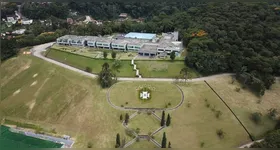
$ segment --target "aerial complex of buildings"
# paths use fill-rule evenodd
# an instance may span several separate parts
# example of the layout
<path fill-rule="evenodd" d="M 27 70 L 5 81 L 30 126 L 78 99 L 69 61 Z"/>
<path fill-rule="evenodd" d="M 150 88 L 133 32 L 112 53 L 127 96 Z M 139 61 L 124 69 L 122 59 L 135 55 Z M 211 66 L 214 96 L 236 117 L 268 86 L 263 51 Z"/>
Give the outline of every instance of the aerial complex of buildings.
<path fill-rule="evenodd" d="M 124 51 L 136 51 L 141 56 L 156 57 L 156 56 L 160 57 L 164 57 L 168 55 L 173 51 L 177 54 L 179 54 L 183 48 L 182 46 L 182 42 L 178 40 L 178 32 L 162 33 L 162 35 L 158 35 L 150 33 L 143 33 L 131 32 L 125 35 L 121 34 L 112 36 L 85 36 L 67 35 L 57 38 L 56 42 L 60 45 L 65 45 L 78 46 L 98 48 L 117 50 Z"/>

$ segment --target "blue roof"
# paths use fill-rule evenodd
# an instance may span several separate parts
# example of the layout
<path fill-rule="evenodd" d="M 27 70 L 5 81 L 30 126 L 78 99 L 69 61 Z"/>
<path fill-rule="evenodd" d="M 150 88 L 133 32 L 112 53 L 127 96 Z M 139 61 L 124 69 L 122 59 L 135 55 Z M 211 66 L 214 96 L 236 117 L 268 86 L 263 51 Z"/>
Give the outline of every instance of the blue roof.
<path fill-rule="evenodd" d="M 135 32 L 131 32 L 127 34 L 126 33 L 125 38 L 130 38 L 145 39 L 150 40 L 154 38 L 156 35 L 157 34 L 145 33 L 139 33 Z"/>

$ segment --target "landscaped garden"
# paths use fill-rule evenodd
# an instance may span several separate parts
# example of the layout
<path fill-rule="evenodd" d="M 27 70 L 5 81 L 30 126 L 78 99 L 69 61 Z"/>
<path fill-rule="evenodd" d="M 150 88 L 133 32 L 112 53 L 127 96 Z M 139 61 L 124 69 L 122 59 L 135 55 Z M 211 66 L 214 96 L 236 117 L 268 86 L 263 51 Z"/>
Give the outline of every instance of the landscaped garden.
<path fill-rule="evenodd" d="M 100 73 L 101 67 L 104 62 L 108 62 L 110 66 L 114 61 L 111 56 L 112 50 L 89 48 L 78 47 L 72 46 L 68 46 L 54 45 L 47 53 L 47 57 L 59 61 L 77 68 L 83 70 L 87 67 L 92 68 L 92 73 Z M 184 61 L 179 59 L 180 60 L 171 61 L 169 57 L 164 60 L 160 59 L 156 59 L 147 57 L 140 57 L 136 58 L 135 62 L 140 73 L 142 77 L 147 78 L 155 78 L 153 77 L 162 78 L 174 78 L 180 76 L 181 69 L 185 67 Z M 121 67 L 117 75 L 121 77 L 135 77 L 135 71 L 134 71 L 130 61 L 139 54 L 132 52 L 124 52 L 116 50 L 116 59 L 121 61 Z M 192 68 L 188 68 L 188 74 L 189 78 L 196 78 L 202 76 Z M 103 57 L 103 52 L 107 52 L 107 57 L 105 60 Z"/>
<path fill-rule="evenodd" d="M 110 101 L 115 105 L 123 107 L 128 107 L 149 108 L 171 108 L 177 106 L 180 102 L 182 98 L 181 93 L 177 87 L 173 84 L 166 82 L 153 82 L 155 83 L 147 82 L 136 82 L 131 81 L 127 82 L 121 82 L 116 84 L 111 87 L 110 92 Z M 142 88 L 147 88 L 149 89 L 149 93 L 150 99 L 143 99 L 139 96 L 141 96 L 141 92 L 140 92 Z"/>

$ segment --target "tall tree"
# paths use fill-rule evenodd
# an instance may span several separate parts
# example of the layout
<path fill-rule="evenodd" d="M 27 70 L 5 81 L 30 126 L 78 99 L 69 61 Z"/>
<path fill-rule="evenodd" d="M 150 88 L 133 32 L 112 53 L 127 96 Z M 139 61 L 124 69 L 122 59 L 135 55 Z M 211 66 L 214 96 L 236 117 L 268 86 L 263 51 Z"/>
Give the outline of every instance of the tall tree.
<path fill-rule="evenodd" d="M 110 68 L 109 69 L 109 65 L 108 63 L 104 63 L 102 66 L 102 69 L 100 73 L 99 74 L 99 82 L 102 88 L 107 88 L 111 86 L 116 80 L 116 75 L 113 73 L 112 72 Z"/>
<path fill-rule="evenodd" d="M 189 68 L 185 67 L 181 69 L 180 72 L 180 73 L 185 81 L 185 84 L 188 77 L 188 69 Z"/>
<path fill-rule="evenodd" d="M 105 50 L 103 53 L 103 58 L 106 59 L 108 54 L 107 53 Z"/>
<path fill-rule="evenodd" d="M 171 118 L 169 114 L 168 113 L 166 124 L 166 126 L 169 126 L 171 123 Z"/>
<path fill-rule="evenodd" d="M 116 138 L 116 146 L 115 147 L 117 148 L 121 146 L 120 137 L 119 133 L 117 133 Z"/>
<path fill-rule="evenodd" d="M 111 52 L 111 56 L 114 60 L 116 57 L 117 53 L 114 51 Z"/>
<path fill-rule="evenodd" d="M 172 51 L 170 55 L 170 59 L 173 61 L 175 59 L 176 55 L 175 56 L 175 51 Z"/>
<path fill-rule="evenodd" d="M 124 120 L 123 119 L 122 113 L 120 116 L 120 121 Z"/>
<path fill-rule="evenodd" d="M 122 66 L 122 64 L 120 60 L 114 60 L 113 65 L 112 63 L 112 67 L 113 71 L 117 72 L 121 72 L 119 70 Z"/>
<path fill-rule="evenodd" d="M 129 116 L 127 112 L 125 115 L 125 124 L 127 125 L 129 121 Z"/>
<path fill-rule="evenodd" d="M 163 136 L 161 146 L 161 148 L 166 148 L 166 143 L 167 145 L 166 141 L 167 143 L 166 134 L 164 131 Z"/>
<path fill-rule="evenodd" d="M 161 122 L 161 126 L 164 126 L 165 124 L 165 111 L 163 111 L 162 114 Z"/>

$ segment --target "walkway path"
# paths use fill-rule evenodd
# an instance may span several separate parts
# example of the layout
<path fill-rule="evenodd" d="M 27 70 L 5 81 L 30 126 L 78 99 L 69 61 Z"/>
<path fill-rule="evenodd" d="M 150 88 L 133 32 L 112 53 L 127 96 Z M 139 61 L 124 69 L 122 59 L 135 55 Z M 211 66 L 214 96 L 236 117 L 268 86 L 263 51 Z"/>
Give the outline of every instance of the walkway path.
<path fill-rule="evenodd" d="M 140 74 L 139 69 L 137 69 L 137 66 L 134 62 L 137 57 L 136 55 L 131 61 L 131 65 L 133 65 L 133 70 L 137 71 L 136 72 L 136 76 L 138 76 L 138 78 L 142 78 L 142 76 Z"/>

